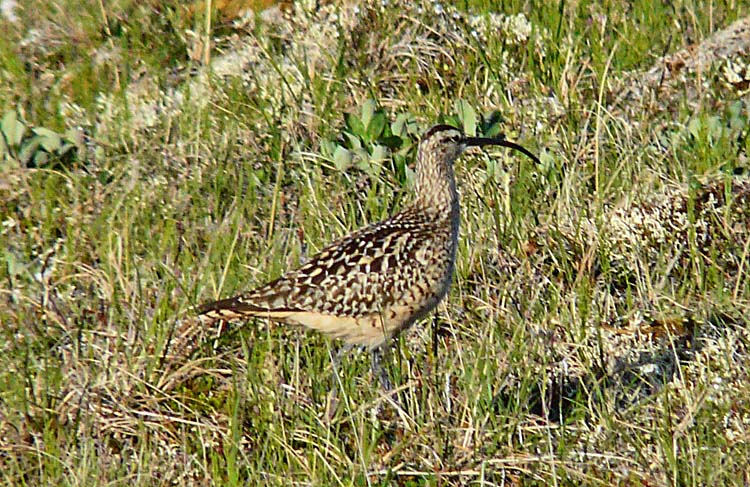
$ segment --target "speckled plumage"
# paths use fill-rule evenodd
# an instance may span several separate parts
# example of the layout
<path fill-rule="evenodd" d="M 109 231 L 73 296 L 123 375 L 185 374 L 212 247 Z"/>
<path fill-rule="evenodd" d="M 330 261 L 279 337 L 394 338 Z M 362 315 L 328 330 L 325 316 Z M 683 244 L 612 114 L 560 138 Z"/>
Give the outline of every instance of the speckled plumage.
<path fill-rule="evenodd" d="M 261 287 L 235 297 L 203 305 L 198 311 L 203 318 L 227 320 L 260 317 L 315 329 L 341 339 L 350 344 L 376 348 L 409 326 L 436 306 L 449 290 L 455 263 L 459 224 L 459 203 L 452 164 L 467 146 L 500 145 L 517 149 L 535 159 L 527 150 L 501 139 L 469 138 L 456 128 L 445 125 L 438 125 L 425 132 L 418 149 L 416 169 L 417 174 L 416 199 L 412 205 L 389 219 L 373 224 L 329 245 L 304 265 Z"/>

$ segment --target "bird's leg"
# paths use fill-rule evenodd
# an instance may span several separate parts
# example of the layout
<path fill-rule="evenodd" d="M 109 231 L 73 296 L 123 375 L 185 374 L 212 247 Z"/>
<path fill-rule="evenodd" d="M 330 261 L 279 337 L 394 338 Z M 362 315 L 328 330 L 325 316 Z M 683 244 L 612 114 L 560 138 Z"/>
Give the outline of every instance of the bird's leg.
<path fill-rule="evenodd" d="M 438 377 L 437 378 L 438 360 L 438 316 L 437 307 L 436 307 L 433 315 L 432 326 L 432 344 L 433 366 L 434 381 L 437 383 Z"/>
<path fill-rule="evenodd" d="M 437 362 L 438 354 L 438 313 L 436 307 L 433 315 L 432 326 L 432 351 L 433 357 Z"/>
<path fill-rule="evenodd" d="M 384 351 L 383 347 L 387 345 L 382 345 L 370 350 L 371 360 L 371 369 L 374 376 L 378 378 L 379 382 L 384 391 L 388 392 L 392 390 L 392 384 L 387 371 L 382 367 L 382 360 Z"/>

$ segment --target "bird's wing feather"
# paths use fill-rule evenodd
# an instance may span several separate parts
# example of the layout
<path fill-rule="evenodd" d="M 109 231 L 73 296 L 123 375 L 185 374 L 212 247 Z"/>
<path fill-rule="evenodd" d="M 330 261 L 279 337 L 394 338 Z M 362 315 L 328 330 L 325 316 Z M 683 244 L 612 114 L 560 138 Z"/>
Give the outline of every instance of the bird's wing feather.
<path fill-rule="evenodd" d="M 441 240 L 438 236 L 430 234 L 432 226 L 423 221 L 414 221 L 414 215 L 402 213 L 391 219 L 368 226 L 328 246 L 302 266 L 265 285 L 237 297 L 211 303 L 203 307 L 203 311 L 230 308 L 240 313 L 261 315 L 307 311 L 344 316 L 358 317 L 379 313 L 412 288 L 422 282 L 419 269 L 415 269 L 419 256 L 427 251 L 432 242 Z"/>

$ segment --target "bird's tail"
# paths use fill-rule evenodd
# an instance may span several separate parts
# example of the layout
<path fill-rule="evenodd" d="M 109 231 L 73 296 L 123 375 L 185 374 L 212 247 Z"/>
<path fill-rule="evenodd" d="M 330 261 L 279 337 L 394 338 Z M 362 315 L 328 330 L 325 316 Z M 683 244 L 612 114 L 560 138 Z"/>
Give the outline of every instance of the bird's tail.
<path fill-rule="evenodd" d="M 283 306 L 276 307 L 267 299 L 253 299 L 253 297 L 245 295 L 216 301 L 204 304 L 197 309 L 197 313 L 201 320 L 205 322 L 211 322 L 219 320 L 227 321 L 254 318 L 263 318 L 275 320 L 282 320 L 296 310 L 288 309 Z"/>

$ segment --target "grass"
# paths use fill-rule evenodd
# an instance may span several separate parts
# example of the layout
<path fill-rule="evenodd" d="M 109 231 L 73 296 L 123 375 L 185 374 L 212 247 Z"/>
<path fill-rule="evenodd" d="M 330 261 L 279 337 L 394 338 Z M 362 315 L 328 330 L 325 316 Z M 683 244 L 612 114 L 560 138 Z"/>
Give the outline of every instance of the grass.
<path fill-rule="evenodd" d="M 488 1 L 413 7 L 407 2 L 371 2 L 311 9 L 305 1 L 275 19 L 237 18 L 237 2 L 205 19 L 205 3 L 190 11 L 177 2 L 103 3 L 62 0 L 55 9 L 31 1 L 16 9 L 18 20 L 0 20 L 9 35 L 0 41 L 0 99 L 3 111 L 16 110 L 25 126 L 82 132 L 75 158 L 51 156 L 28 166 L 7 154 L 0 163 L 0 478 L 7 485 L 175 484 L 222 485 L 748 485 L 749 423 L 750 183 L 747 179 L 748 112 L 743 82 L 731 77 L 723 60 L 697 73 L 673 63 L 674 72 L 649 86 L 648 71 L 662 57 L 703 41 L 748 13 L 745 5 L 716 1 L 707 9 L 689 2 L 506 2 L 501 6 Z M 437 356 L 432 355 L 431 319 L 399 338 L 386 362 L 402 394 L 403 412 L 385 403 L 364 353 L 351 353 L 341 362 L 339 407 L 328 405 L 336 343 L 316 334 L 258 322 L 202 330 L 190 320 L 192 306 L 251 288 L 290 269 L 337 237 L 391 214 L 409 202 L 414 135 L 439 120 L 501 131 L 542 156 L 541 167 L 499 149 L 467 154 L 456 165 L 462 199 L 461 238 L 453 289 L 439 309 Z M 388 140 L 361 133 L 351 118 L 362 116 L 369 99 L 391 125 L 400 115 L 411 124 L 383 161 L 375 155 Z M 206 25 L 214 37 L 211 50 L 205 51 Z M 741 68 L 748 61 L 736 55 L 729 60 Z M 212 73 L 199 63 L 212 59 Z"/>

